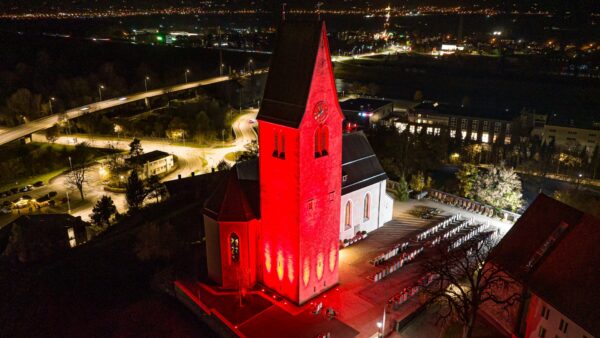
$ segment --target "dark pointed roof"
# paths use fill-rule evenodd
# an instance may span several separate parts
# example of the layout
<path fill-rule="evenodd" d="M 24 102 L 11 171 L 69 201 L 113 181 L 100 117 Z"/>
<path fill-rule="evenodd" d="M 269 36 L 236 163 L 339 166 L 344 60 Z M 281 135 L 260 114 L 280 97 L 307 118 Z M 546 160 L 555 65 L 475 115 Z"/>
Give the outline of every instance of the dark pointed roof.
<path fill-rule="evenodd" d="M 598 286 L 600 282 L 600 220 L 542 194 L 541 193 L 491 253 L 490 260 L 525 285 L 534 293 L 594 336 L 600 336 L 600 312 L 596 310 L 600 292 Z"/>
<path fill-rule="evenodd" d="M 204 206 L 204 214 L 218 221 L 231 222 L 244 222 L 259 218 L 259 204 L 258 163 L 255 159 L 237 164 L 229 171 L 206 202 Z"/>
<path fill-rule="evenodd" d="M 343 178 L 342 185 L 342 195 L 368 186 L 381 181 L 387 179 L 387 175 L 381 166 L 368 140 L 363 132 L 355 132 L 343 135 L 342 156 L 342 174 Z"/>
<path fill-rule="evenodd" d="M 322 35 L 325 28 L 323 21 L 309 21 L 305 22 L 285 21 L 278 30 L 278 36 L 270 67 L 262 104 L 257 119 L 264 121 L 283 125 L 294 128 L 298 128 L 302 120 L 305 110 Z"/>

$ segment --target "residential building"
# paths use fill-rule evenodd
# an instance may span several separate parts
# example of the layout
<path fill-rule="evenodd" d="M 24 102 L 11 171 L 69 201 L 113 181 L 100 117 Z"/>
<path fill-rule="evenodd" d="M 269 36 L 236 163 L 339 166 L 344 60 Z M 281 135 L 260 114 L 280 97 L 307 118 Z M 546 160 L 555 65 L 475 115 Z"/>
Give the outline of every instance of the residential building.
<path fill-rule="evenodd" d="M 592 152 L 596 146 L 600 145 L 600 121 L 596 122 L 588 119 L 565 118 L 557 114 L 553 114 L 549 118 L 543 130 L 543 140 L 547 143 L 553 142 L 556 147 L 563 149 L 576 151 L 585 146 L 587 152 Z"/>
<path fill-rule="evenodd" d="M 71 248 L 86 242 L 88 238 L 86 224 L 80 217 L 74 217 L 68 214 L 38 214 L 36 215 L 23 215 L 4 227 L 0 231 L 0 251 L 3 256 L 14 257 L 22 262 L 31 262 L 41 260 L 51 256 L 65 251 Z"/>
<path fill-rule="evenodd" d="M 598 285 L 600 281 L 600 230 L 600 220 L 555 200 L 542 194 L 530 206 L 490 254 L 489 261 L 515 281 L 497 289 L 497 293 L 515 292 L 521 295 L 520 303 L 508 309 L 492 305 L 485 306 L 482 313 L 512 337 L 583 338 L 600 337 L 600 313 L 597 309 L 600 296 Z"/>
<path fill-rule="evenodd" d="M 388 116 L 393 112 L 394 106 L 393 102 L 388 100 L 365 98 L 358 98 L 354 99 L 350 99 L 340 102 L 340 106 L 344 115 L 346 123 L 354 123 L 363 128 L 367 128 L 377 123 Z"/>
<path fill-rule="evenodd" d="M 132 157 L 126 159 L 126 164 L 131 167 L 135 167 L 139 168 L 140 177 L 144 179 L 154 175 L 159 175 L 170 172 L 170 171 L 174 166 L 174 159 L 173 155 L 159 150 L 156 150 L 151 152 Z"/>
<path fill-rule="evenodd" d="M 450 138 L 460 138 L 465 140 L 487 144 L 511 144 L 516 136 L 514 122 L 519 115 L 509 110 L 477 109 L 451 105 L 446 103 L 425 101 L 407 110 L 408 121 L 403 122 L 399 121 L 394 124 L 401 132 L 407 129 L 412 133 L 419 133 L 423 131 L 428 134 L 437 135 L 447 131 Z"/>

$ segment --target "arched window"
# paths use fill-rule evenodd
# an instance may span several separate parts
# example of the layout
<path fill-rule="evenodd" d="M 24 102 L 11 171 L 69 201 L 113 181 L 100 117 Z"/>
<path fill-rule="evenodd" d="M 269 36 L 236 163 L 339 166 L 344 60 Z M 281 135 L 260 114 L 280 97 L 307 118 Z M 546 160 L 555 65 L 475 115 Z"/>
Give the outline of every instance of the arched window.
<path fill-rule="evenodd" d="M 239 257 L 240 259 L 239 252 L 239 238 L 237 234 L 233 233 L 230 236 L 230 250 L 231 262 L 234 263 L 239 263 Z"/>
<path fill-rule="evenodd" d="M 351 229 L 352 225 L 352 206 L 350 201 L 347 201 L 345 208 L 345 230 Z"/>
<path fill-rule="evenodd" d="M 321 155 L 324 156 L 328 155 L 329 136 L 328 127 L 326 126 L 322 126 L 321 129 L 321 143 L 320 141 L 321 149 Z"/>
<path fill-rule="evenodd" d="M 274 134 L 274 147 L 273 156 L 277 157 L 278 155 L 279 157 L 279 148 L 278 131 L 275 131 Z"/>
<path fill-rule="evenodd" d="M 319 127 L 315 130 L 314 139 L 314 144 L 315 158 L 317 158 L 321 156 L 320 133 L 320 129 Z"/>
<path fill-rule="evenodd" d="M 365 221 L 370 219 L 370 206 L 371 198 L 370 193 L 367 193 L 364 198 L 364 206 L 363 217 Z"/>
<path fill-rule="evenodd" d="M 280 132 L 280 138 L 281 142 L 279 150 L 280 151 L 279 156 L 279 158 L 284 159 L 285 159 L 285 136 L 283 132 L 281 130 Z"/>

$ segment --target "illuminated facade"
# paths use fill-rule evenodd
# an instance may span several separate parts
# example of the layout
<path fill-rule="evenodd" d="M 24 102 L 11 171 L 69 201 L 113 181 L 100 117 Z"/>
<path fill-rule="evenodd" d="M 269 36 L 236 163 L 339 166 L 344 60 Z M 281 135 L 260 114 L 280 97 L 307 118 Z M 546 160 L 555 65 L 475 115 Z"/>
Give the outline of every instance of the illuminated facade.
<path fill-rule="evenodd" d="M 259 160 L 239 163 L 229 172 L 221 185 L 206 203 L 204 213 L 209 277 L 224 288 L 249 288 L 258 282 L 296 303 L 302 304 L 337 284 L 339 280 L 338 270 L 341 204 L 343 189 L 352 192 L 363 189 L 364 193 L 372 186 L 380 187 L 386 177 L 363 134 L 342 137 L 343 115 L 338 103 L 325 28 L 323 22 L 286 22 L 280 29 L 261 108 L 257 118 L 259 122 Z M 378 206 L 381 199 L 381 191 L 368 194 L 365 213 L 372 220 L 382 220 Z M 357 145 L 363 144 L 362 150 L 355 153 L 354 164 L 343 167 L 342 158 L 351 158 L 351 153 L 342 153 L 342 144 L 347 141 Z M 360 231 L 361 222 L 352 222 L 352 231 Z M 343 174 L 351 178 L 344 181 Z"/>

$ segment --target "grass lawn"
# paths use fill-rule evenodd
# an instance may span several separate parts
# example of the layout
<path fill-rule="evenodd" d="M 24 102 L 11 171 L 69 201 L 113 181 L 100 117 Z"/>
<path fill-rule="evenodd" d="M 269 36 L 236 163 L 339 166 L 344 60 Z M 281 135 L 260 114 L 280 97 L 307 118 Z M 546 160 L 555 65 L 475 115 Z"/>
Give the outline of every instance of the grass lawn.
<path fill-rule="evenodd" d="M 229 161 L 234 162 L 236 162 L 239 158 L 244 152 L 240 151 L 236 152 L 233 152 L 226 154 L 224 158 Z"/>
<path fill-rule="evenodd" d="M 0 147 L 0 152 L 3 155 L 0 164 L 0 191 L 4 191 L 15 187 L 20 187 L 40 181 L 47 185 L 50 180 L 65 171 L 69 165 L 69 158 L 84 160 L 87 162 L 92 162 L 107 155 L 115 152 L 115 150 L 96 148 L 84 148 L 67 145 L 52 144 L 44 143 L 31 143 L 29 144 L 9 144 Z"/>

